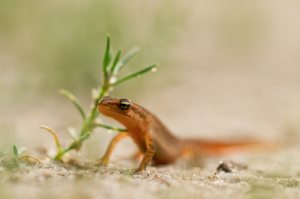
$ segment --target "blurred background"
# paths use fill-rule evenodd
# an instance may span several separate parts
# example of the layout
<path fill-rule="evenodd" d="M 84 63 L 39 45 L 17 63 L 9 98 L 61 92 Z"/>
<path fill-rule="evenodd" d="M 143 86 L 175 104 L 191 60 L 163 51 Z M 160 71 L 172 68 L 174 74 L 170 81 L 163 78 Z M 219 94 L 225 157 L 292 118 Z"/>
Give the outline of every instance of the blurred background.
<path fill-rule="evenodd" d="M 298 133 L 300 121 L 300 46 L 299 1 L 292 0 L 282 1 L 278 0 L 228 1 L 209 0 L 195 1 L 155 0 L 151 1 L 97 0 L 81 0 L 11 1 L 0 0 L 0 150 L 10 150 L 12 145 L 25 146 L 30 149 L 41 146 L 49 148 L 54 148 L 52 140 L 37 127 L 44 123 L 59 132 L 65 144 L 71 139 L 66 130 L 71 126 L 79 128 L 82 120 L 70 102 L 58 94 L 58 89 L 63 88 L 70 90 L 81 100 L 86 110 L 90 107 L 91 88 L 97 87 L 101 81 L 101 66 L 106 34 L 110 33 L 114 49 L 121 47 L 124 51 L 138 45 L 141 51 L 130 63 L 123 72 L 123 76 L 151 63 L 160 63 L 156 73 L 150 73 L 142 77 L 123 84 L 110 94 L 116 97 L 127 97 L 143 105 L 160 117 L 176 135 L 186 137 L 200 137 L 226 139 L 234 137 L 256 137 L 264 139 L 274 139 Z M 85 146 L 88 156 L 99 158 L 112 135 L 103 130 L 98 130 Z"/>

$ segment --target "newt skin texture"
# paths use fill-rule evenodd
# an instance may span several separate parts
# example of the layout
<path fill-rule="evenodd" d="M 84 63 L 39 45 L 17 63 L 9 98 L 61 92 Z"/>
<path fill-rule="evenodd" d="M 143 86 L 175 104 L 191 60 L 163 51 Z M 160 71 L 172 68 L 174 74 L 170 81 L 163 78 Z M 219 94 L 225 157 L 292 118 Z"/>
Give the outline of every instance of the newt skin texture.
<path fill-rule="evenodd" d="M 127 128 L 127 132 L 121 132 L 114 137 L 104 155 L 100 160 L 100 164 L 105 166 L 109 163 L 109 158 L 116 144 L 123 138 L 130 136 L 137 145 L 139 149 L 144 155 L 144 156 L 139 166 L 136 170 L 137 172 L 142 171 L 152 162 L 155 165 L 167 164 L 175 162 L 179 158 L 187 154 L 201 154 L 206 155 L 227 153 L 235 149 L 255 144 L 248 142 L 223 142 L 209 141 L 197 139 L 182 139 L 172 135 L 162 122 L 153 114 L 141 106 L 132 102 L 128 99 L 103 97 L 98 104 L 98 109 L 103 115 L 115 119 Z"/>

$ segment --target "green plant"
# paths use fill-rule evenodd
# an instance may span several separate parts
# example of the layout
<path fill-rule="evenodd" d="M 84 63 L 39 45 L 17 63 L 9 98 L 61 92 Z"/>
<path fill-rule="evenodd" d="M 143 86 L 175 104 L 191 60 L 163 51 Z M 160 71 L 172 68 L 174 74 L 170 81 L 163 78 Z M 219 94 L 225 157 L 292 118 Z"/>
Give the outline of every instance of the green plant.
<path fill-rule="evenodd" d="M 24 148 L 19 148 L 15 145 L 13 145 L 12 150 L 12 154 L 8 154 L 3 152 L 0 153 L 0 166 L 1 166 L 7 170 L 12 170 L 20 168 L 20 163 L 30 162 L 34 161 L 36 163 L 40 163 L 40 161 L 32 156 L 26 155 L 26 149 Z"/>
<path fill-rule="evenodd" d="M 150 71 L 156 71 L 156 65 L 154 64 L 148 66 L 140 70 L 126 76 L 119 78 L 119 73 L 133 56 L 140 50 L 135 47 L 130 50 L 122 56 L 122 51 L 120 48 L 117 52 L 114 57 L 112 56 L 111 43 L 110 37 L 108 34 L 106 41 L 106 46 L 103 59 L 102 68 L 102 83 L 97 89 L 92 91 L 93 97 L 93 102 L 92 107 L 89 113 L 87 115 L 85 112 L 77 98 L 70 92 L 66 90 L 60 90 L 60 93 L 68 98 L 74 105 L 79 112 L 83 120 L 79 133 L 77 133 L 74 131 L 70 131 L 73 141 L 66 147 L 62 147 L 59 139 L 56 133 L 50 128 L 46 126 L 42 126 L 40 127 L 50 133 L 53 137 L 56 145 L 57 151 L 57 155 L 53 158 L 56 160 L 61 160 L 64 154 L 70 151 L 75 149 L 79 150 L 84 141 L 92 134 L 94 129 L 98 127 L 104 128 L 120 132 L 126 131 L 126 129 L 122 129 L 110 126 L 96 121 L 99 114 L 97 110 L 97 105 L 99 101 L 102 97 L 106 95 L 115 87 L 129 80 L 142 75 Z"/>
<path fill-rule="evenodd" d="M 21 156 L 23 152 L 23 150 L 19 150 L 16 145 L 13 145 L 12 150 L 12 154 L 7 154 L 3 152 L 2 153 L 0 159 L 0 166 L 1 166 L 7 170 L 13 170 L 19 168 L 19 161 Z"/>

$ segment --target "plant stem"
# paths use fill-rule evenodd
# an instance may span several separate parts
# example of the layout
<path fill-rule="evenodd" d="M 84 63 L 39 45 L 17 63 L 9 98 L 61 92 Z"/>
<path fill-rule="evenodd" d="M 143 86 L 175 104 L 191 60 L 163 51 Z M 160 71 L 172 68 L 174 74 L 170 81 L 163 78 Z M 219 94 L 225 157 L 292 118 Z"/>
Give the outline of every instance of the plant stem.
<path fill-rule="evenodd" d="M 80 132 L 80 136 L 77 140 L 73 140 L 73 142 L 71 142 L 67 148 L 61 148 L 61 150 L 58 150 L 57 155 L 53 158 L 56 160 L 61 160 L 65 153 L 69 152 L 71 150 L 80 148 L 84 140 L 86 140 L 90 135 L 93 130 L 96 126 L 94 123 L 95 119 L 96 118 L 98 114 L 97 107 L 98 102 L 102 97 L 106 95 L 106 94 L 109 90 L 111 86 L 106 79 L 105 81 L 104 79 L 104 84 L 100 90 L 99 94 L 94 101 L 92 108 L 88 117 L 85 118 L 82 126 Z"/>

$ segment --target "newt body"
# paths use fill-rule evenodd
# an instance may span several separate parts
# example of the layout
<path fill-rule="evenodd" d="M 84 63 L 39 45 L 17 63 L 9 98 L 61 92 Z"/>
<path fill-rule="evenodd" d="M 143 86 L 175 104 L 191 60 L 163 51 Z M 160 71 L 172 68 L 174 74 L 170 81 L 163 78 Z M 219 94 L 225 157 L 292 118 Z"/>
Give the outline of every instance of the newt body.
<path fill-rule="evenodd" d="M 252 144 L 248 142 L 231 142 L 233 143 L 221 142 L 207 141 L 195 139 L 181 139 L 173 135 L 161 121 L 153 114 L 139 105 L 131 102 L 127 99 L 121 99 L 106 97 L 101 99 L 98 105 L 98 110 L 104 115 L 113 118 L 122 124 L 127 128 L 127 132 L 119 133 L 111 142 L 105 154 L 101 160 L 101 165 L 107 165 L 109 160 L 110 155 L 117 142 L 126 136 L 130 136 L 144 155 L 142 162 L 136 171 L 142 171 L 152 162 L 157 165 L 162 164 L 168 164 L 174 162 L 185 154 L 187 153 L 210 154 L 218 154 L 230 151 L 232 149 L 238 147 L 243 147 Z"/>

